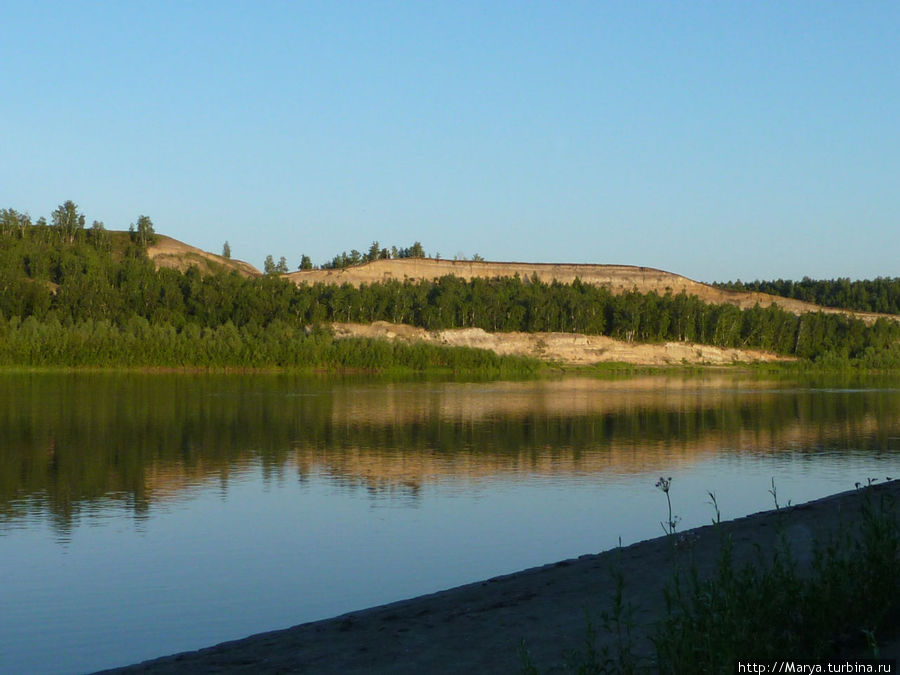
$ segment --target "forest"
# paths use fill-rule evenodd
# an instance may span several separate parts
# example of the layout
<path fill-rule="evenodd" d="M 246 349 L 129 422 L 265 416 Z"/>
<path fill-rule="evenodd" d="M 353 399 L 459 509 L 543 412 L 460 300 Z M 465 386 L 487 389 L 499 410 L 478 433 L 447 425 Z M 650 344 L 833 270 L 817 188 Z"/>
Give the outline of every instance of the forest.
<path fill-rule="evenodd" d="M 835 308 L 894 314 L 900 314 L 900 277 L 879 277 L 872 280 L 861 280 L 851 281 L 848 277 L 828 280 L 816 280 L 805 277 L 800 281 L 785 280 L 744 282 L 739 281 L 716 283 L 712 285 L 728 290 L 761 292 Z"/>
<path fill-rule="evenodd" d="M 633 342 L 687 341 L 726 347 L 761 349 L 823 363 L 855 361 L 870 368 L 900 367 L 900 322 L 882 318 L 870 326 L 856 318 L 819 312 L 796 316 L 773 305 L 742 310 L 733 305 L 704 303 L 695 296 L 630 292 L 615 295 L 605 288 L 581 283 L 546 283 L 534 278 L 461 279 L 450 275 L 434 281 L 393 281 L 359 286 L 317 284 L 297 286 L 274 273 L 250 279 L 222 269 L 209 274 L 155 267 L 145 251 L 155 234 L 150 219 L 142 215 L 129 232 L 111 232 L 95 221 L 89 229 L 71 201 L 55 210 L 51 222 L 34 222 L 10 208 L 0 212 L 0 365 L 266 367 L 328 367 L 376 369 L 397 366 L 421 370 L 429 367 L 517 372 L 534 370 L 535 362 L 480 351 L 360 340 L 334 340 L 325 325 L 333 321 L 366 323 L 381 320 L 433 329 L 476 327 L 489 331 L 568 332 L 602 335 Z"/>

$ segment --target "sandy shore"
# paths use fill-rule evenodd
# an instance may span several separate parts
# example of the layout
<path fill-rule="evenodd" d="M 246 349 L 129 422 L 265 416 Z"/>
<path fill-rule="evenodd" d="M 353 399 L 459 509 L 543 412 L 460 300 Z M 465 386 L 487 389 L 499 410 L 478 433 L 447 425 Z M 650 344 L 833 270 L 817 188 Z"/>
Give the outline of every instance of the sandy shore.
<path fill-rule="evenodd" d="M 800 505 L 762 513 L 689 531 L 691 544 L 676 548 L 670 538 L 662 537 L 594 555 L 588 555 L 423 596 L 231 642 L 105 672 L 200 673 L 244 672 L 261 673 L 512 673 L 521 672 L 520 646 L 524 640 L 535 664 L 544 672 L 561 672 L 566 651 L 582 647 L 588 613 L 598 624 L 600 615 L 611 608 L 614 590 L 612 570 L 622 571 L 626 601 L 633 605 L 637 651 L 649 656 L 653 652 L 647 636 L 664 615 L 663 588 L 670 582 L 675 566 L 685 567 L 693 559 L 702 574 L 714 568 L 721 536 L 731 535 L 737 564 L 758 559 L 757 546 L 764 552 L 775 547 L 780 532 L 786 533 L 799 564 L 806 567 L 812 561 L 813 541 L 843 526 L 852 526 L 859 514 L 863 492 L 854 490 Z M 900 480 L 870 487 L 873 495 L 892 494 L 895 511 L 900 509 Z M 882 646 L 882 657 L 897 658 L 899 645 L 896 638 Z"/>

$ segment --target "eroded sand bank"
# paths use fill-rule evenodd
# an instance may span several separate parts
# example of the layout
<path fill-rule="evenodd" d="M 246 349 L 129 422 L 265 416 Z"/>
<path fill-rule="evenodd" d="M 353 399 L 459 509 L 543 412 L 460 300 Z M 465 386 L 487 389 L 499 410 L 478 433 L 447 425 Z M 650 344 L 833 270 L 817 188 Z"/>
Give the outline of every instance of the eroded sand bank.
<path fill-rule="evenodd" d="M 670 342 L 655 344 L 626 342 L 603 336 L 572 333 L 489 333 L 479 328 L 470 328 L 430 331 L 412 326 L 379 321 L 371 324 L 337 323 L 331 324 L 336 337 L 362 337 L 407 342 L 426 342 L 443 346 L 480 348 L 492 351 L 500 355 L 524 356 L 567 365 L 592 365 L 602 363 L 622 363 L 653 366 L 690 365 L 725 365 L 741 363 L 792 361 L 797 359 L 759 350 L 725 348 L 694 343 Z"/>

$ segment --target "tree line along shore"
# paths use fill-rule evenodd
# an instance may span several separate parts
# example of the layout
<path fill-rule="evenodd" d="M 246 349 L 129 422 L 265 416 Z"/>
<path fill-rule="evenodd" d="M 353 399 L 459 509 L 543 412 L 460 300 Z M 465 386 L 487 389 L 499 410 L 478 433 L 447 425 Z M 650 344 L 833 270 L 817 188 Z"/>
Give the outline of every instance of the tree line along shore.
<path fill-rule="evenodd" d="M 479 328 L 491 332 L 560 332 L 607 336 L 628 342 L 655 343 L 675 341 L 772 352 L 822 367 L 855 366 L 872 369 L 900 368 L 900 322 L 885 317 L 868 324 L 850 315 L 818 312 L 795 315 L 775 305 L 739 309 L 736 305 L 709 303 L 686 293 L 614 292 L 576 279 L 569 284 L 524 277 L 387 281 L 356 286 L 320 283 L 296 285 L 274 272 L 252 278 L 211 261 L 204 272 L 193 266 L 183 270 L 156 266 L 146 253 L 156 236 L 151 219 L 141 215 L 129 232 L 108 231 L 96 220 L 90 228 L 71 201 L 55 210 L 49 224 L 43 218 L 36 222 L 10 208 L 0 212 L 0 366 L 260 367 L 485 370 L 508 373 L 533 371 L 539 366 L 532 359 L 499 355 L 481 350 L 352 338 L 336 339 L 328 328 L 330 323 L 389 321 L 428 329 Z M 900 285 L 882 279 L 877 286 L 878 308 L 893 308 Z"/>

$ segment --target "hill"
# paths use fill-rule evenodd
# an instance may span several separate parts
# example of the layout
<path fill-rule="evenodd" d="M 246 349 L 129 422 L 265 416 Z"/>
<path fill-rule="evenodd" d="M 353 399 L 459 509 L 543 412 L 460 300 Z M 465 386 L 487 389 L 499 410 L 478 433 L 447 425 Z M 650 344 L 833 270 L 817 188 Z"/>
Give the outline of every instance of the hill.
<path fill-rule="evenodd" d="M 555 281 L 568 284 L 577 279 L 584 283 L 604 287 L 615 294 L 632 291 L 663 295 L 667 293 L 692 295 L 707 303 L 733 305 L 743 309 L 773 304 L 795 315 L 813 312 L 851 316 L 871 325 L 881 316 L 899 320 L 896 315 L 829 307 L 793 298 L 750 290 L 736 290 L 695 281 L 685 276 L 650 267 L 626 265 L 503 262 L 446 260 L 430 258 L 400 258 L 396 259 L 382 259 L 343 268 L 305 270 L 279 275 L 297 285 L 322 283 L 332 285 L 350 284 L 355 287 L 392 280 L 431 281 L 450 275 L 466 280 L 519 277 L 523 279 L 536 278 L 545 283 Z M 157 235 L 157 241 L 147 249 L 148 257 L 158 266 L 184 271 L 195 265 L 203 273 L 235 270 L 245 277 L 263 276 L 259 270 L 247 262 L 223 257 L 192 246 L 168 236 Z"/>
<path fill-rule="evenodd" d="M 894 315 L 827 307 L 810 302 L 756 291 L 738 291 L 698 282 L 681 275 L 649 267 L 626 265 L 463 261 L 426 258 L 378 259 L 377 260 L 344 268 L 303 270 L 280 275 L 297 285 L 322 283 L 332 285 L 350 284 L 355 287 L 392 280 L 431 281 L 450 275 L 466 280 L 519 277 L 523 279 L 536 278 L 545 283 L 556 281 L 568 284 L 578 279 L 583 283 L 604 287 L 615 294 L 632 291 L 663 295 L 667 293 L 692 295 L 707 303 L 734 305 L 742 309 L 749 309 L 757 305 L 764 307 L 774 304 L 795 315 L 814 312 L 852 316 L 872 325 L 879 317 L 899 318 Z M 203 273 L 234 270 L 245 277 L 259 277 L 263 274 L 249 263 L 207 252 L 168 236 L 158 235 L 155 243 L 147 247 L 147 254 L 156 266 L 185 271 L 194 265 Z"/>
<path fill-rule="evenodd" d="M 544 283 L 552 282 L 571 283 L 577 278 L 583 283 L 605 287 L 616 294 L 635 290 L 640 293 L 679 294 L 694 295 L 704 302 L 718 304 L 731 304 L 743 309 L 774 304 L 795 315 L 811 312 L 820 312 L 853 316 L 871 324 L 881 317 L 890 315 L 830 308 L 794 299 L 758 292 L 728 290 L 692 280 L 686 277 L 654 268 L 625 265 L 532 263 L 442 260 L 427 258 L 404 258 L 379 260 L 340 269 L 319 269 L 293 272 L 282 276 L 297 284 L 322 283 L 340 285 L 344 283 L 356 286 L 393 280 L 405 281 L 435 280 L 443 276 L 452 275 L 467 280 L 476 278 L 519 277 L 523 279 L 536 277 Z"/>
<path fill-rule="evenodd" d="M 220 270 L 229 271 L 233 270 L 245 277 L 259 277 L 262 273 L 250 264 L 244 261 L 228 258 L 202 250 L 170 237 L 162 235 L 156 235 L 155 241 L 147 247 L 147 255 L 158 268 L 162 267 L 185 271 L 192 266 L 196 266 L 203 273 L 213 273 Z"/>

